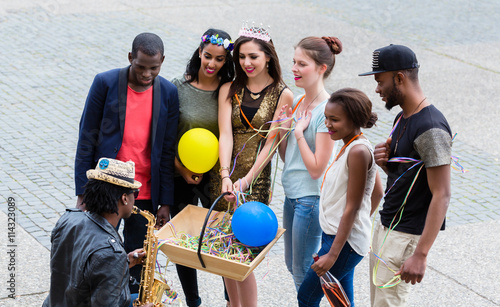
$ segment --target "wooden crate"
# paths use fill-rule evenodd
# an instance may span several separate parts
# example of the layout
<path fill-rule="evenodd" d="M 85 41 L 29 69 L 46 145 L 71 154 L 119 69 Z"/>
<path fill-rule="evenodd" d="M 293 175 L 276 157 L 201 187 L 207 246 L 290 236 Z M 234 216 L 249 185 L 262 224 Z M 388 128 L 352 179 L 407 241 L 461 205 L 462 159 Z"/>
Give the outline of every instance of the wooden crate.
<path fill-rule="evenodd" d="M 278 228 L 277 235 L 259 254 L 250 264 L 245 264 L 204 253 L 202 251 L 201 256 L 205 264 L 206 268 L 202 267 L 197 254 L 196 250 L 186 248 L 170 243 L 163 244 L 160 249 L 172 262 L 232 279 L 239 281 L 243 281 L 262 261 L 271 248 L 284 233 L 286 229 Z M 183 232 L 193 236 L 199 236 L 206 216 L 209 209 L 191 205 L 189 205 L 184 209 L 171 220 L 173 228 L 168 224 L 162 227 L 156 234 L 160 240 L 176 237 L 172 229 L 178 232 Z M 210 220 L 217 218 L 214 222 L 221 220 L 224 213 L 222 212 L 212 211 Z"/>

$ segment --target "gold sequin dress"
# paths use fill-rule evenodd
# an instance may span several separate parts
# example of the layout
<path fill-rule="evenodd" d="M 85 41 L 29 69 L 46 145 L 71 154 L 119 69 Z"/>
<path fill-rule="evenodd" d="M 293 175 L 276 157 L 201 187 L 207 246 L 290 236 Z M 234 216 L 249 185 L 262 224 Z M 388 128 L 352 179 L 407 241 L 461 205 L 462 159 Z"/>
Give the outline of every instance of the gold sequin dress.
<path fill-rule="evenodd" d="M 246 175 L 253 165 L 257 157 L 259 149 L 263 147 L 266 140 L 260 136 L 253 136 L 257 133 L 251 127 L 247 127 L 245 119 L 242 119 L 240 106 L 236 98 L 232 98 L 232 119 L 233 141 L 233 148 L 231 162 L 231 170 L 233 167 L 234 160 L 237 155 L 236 166 L 231 177 L 232 182 Z M 284 83 L 272 88 L 266 89 L 257 111 L 249 123 L 257 129 L 269 130 L 271 124 L 266 122 L 272 121 L 278 102 L 280 96 L 285 87 Z M 246 201 L 258 201 L 267 205 L 269 200 L 271 181 L 271 162 L 262 171 L 260 175 L 253 183 L 252 190 L 252 194 L 245 197 Z M 221 181 L 220 176 L 213 176 L 210 186 L 211 201 L 213 202 L 221 193 Z M 225 211 L 230 207 L 224 199 L 221 199 L 214 209 L 220 211 Z M 238 91 L 238 97 L 244 106 L 248 95 L 245 95 L 245 88 Z M 265 132 L 260 134 L 266 136 Z"/>

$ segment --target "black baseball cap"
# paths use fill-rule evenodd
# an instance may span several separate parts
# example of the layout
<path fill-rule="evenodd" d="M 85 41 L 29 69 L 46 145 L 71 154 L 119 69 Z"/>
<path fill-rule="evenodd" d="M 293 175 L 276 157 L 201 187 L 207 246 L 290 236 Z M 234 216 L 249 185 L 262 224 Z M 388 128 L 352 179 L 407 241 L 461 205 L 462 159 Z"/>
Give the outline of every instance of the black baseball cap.
<path fill-rule="evenodd" d="M 411 49 L 407 47 L 402 45 L 397 45 L 391 44 L 388 46 L 377 49 L 373 52 L 372 71 L 360 74 L 358 76 L 363 76 L 375 74 L 385 72 L 402 70 L 414 68 L 418 68 L 419 66 L 415 53 Z"/>

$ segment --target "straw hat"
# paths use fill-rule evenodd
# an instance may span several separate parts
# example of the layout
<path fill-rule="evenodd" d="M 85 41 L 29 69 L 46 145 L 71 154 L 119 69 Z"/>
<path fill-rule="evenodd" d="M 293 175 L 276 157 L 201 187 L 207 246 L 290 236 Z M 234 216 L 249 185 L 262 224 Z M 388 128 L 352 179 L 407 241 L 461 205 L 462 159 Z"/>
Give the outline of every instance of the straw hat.
<path fill-rule="evenodd" d="M 88 179 L 92 179 L 104 181 L 112 184 L 129 188 L 133 189 L 137 189 L 143 185 L 134 179 L 135 177 L 135 164 L 133 161 L 123 162 L 115 159 L 107 158 L 100 158 L 97 165 L 95 169 L 88 170 L 86 173 Z"/>

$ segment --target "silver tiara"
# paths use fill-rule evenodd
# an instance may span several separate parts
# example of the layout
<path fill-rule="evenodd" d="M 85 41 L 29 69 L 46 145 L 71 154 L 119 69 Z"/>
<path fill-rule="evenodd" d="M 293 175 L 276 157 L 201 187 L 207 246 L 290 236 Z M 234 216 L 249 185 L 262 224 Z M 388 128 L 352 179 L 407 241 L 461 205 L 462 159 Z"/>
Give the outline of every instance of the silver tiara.
<path fill-rule="evenodd" d="M 257 27 L 253 25 L 248 27 L 248 23 L 244 23 L 238 34 L 240 36 L 254 38 L 262 40 L 268 43 L 271 39 L 268 29 L 264 28 L 263 26 Z"/>

